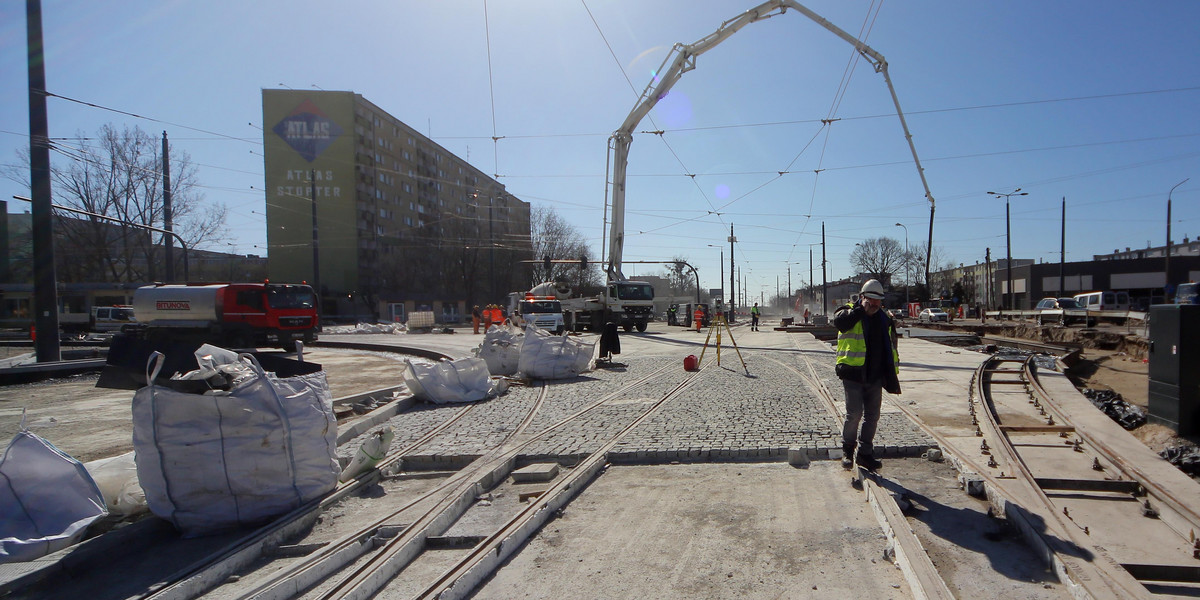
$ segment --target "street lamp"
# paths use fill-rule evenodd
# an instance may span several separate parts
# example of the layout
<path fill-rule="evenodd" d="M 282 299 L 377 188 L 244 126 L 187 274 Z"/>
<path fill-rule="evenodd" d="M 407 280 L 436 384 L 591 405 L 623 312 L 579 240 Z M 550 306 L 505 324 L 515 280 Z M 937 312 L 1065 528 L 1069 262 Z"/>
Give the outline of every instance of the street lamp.
<path fill-rule="evenodd" d="M 1007 286 L 1009 298 L 1008 306 L 1009 310 L 1013 310 L 1014 294 L 1012 279 L 1011 250 L 1011 236 L 1010 223 L 1009 202 L 1011 196 L 1027 196 L 1028 192 L 1020 192 L 1021 188 L 1016 188 L 1013 192 L 1007 193 L 985 192 L 996 197 L 1004 197 L 1006 204 L 1006 260 Z"/>
<path fill-rule="evenodd" d="M 897 223 L 894 225 L 904 229 L 905 233 L 905 253 L 904 257 L 906 276 L 906 297 L 905 295 L 906 300 L 905 313 L 908 313 L 909 297 L 909 289 L 911 285 L 909 267 L 909 259 L 908 234 L 906 226 L 901 223 Z"/>
<path fill-rule="evenodd" d="M 1166 244 L 1165 249 L 1164 276 L 1164 294 L 1167 295 L 1167 289 L 1170 285 L 1169 278 L 1169 267 L 1171 247 L 1171 195 L 1175 189 L 1191 178 L 1186 178 L 1171 188 L 1168 195 L 1167 212 Z"/>

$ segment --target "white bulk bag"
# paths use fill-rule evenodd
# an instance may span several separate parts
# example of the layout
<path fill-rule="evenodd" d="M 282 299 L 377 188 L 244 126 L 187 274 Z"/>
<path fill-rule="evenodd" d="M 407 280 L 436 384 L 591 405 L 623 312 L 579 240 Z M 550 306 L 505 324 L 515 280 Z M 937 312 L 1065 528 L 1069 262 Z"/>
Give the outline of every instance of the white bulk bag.
<path fill-rule="evenodd" d="M 416 398 L 427 400 L 436 404 L 477 401 L 495 394 L 497 390 L 491 380 L 487 364 L 482 358 L 464 358 L 451 361 L 444 360 L 437 363 L 414 363 L 406 360 L 407 368 L 402 375 L 406 385 Z"/>
<path fill-rule="evenodd" d="M 252 355 L 241 355 L 241 360 L 254 371 L 253 376 L 239 380 L 231 390 L 191 394 L 152 384 L 136 391 L 133 401 L 133 438 L 138 475 L 152 513 L 171 522 L 186 536 L 204 535 L 246 525 L 256 525 L 287 512 L 334 489 L 340 469 L 336 456 L 336 422 L 324 372 L 282 379 L 265 372 Z M 147 380 L 153 382 L 163 358 L 157 352 L 150 358 L 154 372 Z"/>
<path fill-rule="evenodd" d="M 0 563 L 33 560 L 76 543 L 84 534 L 88 525 L 107 514 L 101 492 L 82 464 L 56 448 L 48 441 L 26 430 L 23 415 L 21 429 L 12 440 L 0 460 L 0 545 Z"/>
<path fill-rule="evenodd" d="M 133 451 L 114 457 L 100 459 L 83 464 L 100 490 L 110 514 L 128 516 L 147 510 L 146 498 L 137 478 L 135 455 Z"/>
<path fill-rule="evenodd" d="M 526 329 L 520 355 L 519 370 L 523 377 L 531 379 L 558 379 L 572 377 L 592 369 L 595 349 L 595 338 L 590 342 L 585 342 L 578 338 L 569 336 L 557 336 L 531 325 Z"/>
<path fill-rule="evenodd" d="M 521 349 L 524 333 L 518 328 L 507 323 L 489 328 L 481 345 L 475 353 L 485 361 L 491 375 L 514 375 L 518 372 Z"/>

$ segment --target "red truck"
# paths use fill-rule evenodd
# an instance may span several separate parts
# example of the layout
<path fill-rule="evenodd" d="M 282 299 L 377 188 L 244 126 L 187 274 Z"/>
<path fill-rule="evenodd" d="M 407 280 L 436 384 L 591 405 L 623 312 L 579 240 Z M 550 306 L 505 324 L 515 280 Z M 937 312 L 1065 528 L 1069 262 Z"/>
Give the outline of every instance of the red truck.
<path fill-rule="evenodd" d="M 263 283 L 163 284 L 141 287 L 135 290 L 132 307 L 137 324 L 125 327 L 127 332 L 148 339 L 196 340 L 227 348 L 277 347 L 290 350 L 297 339 L 309 343 L 316 340 L 319 323 L 316 295 L 310 286 L 302 284 Z"/>

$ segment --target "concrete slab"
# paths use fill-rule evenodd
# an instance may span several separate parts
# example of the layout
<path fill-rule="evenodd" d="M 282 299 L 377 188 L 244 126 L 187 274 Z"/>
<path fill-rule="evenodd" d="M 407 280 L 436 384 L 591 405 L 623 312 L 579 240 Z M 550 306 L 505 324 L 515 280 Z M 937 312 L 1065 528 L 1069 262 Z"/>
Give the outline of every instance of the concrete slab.
<path fill-rule="evenodd" d="M 568 506 L 562 518 L 552 521 L 474 594 L 472 598 L 656 598 L 663 599 L 724 598 L 899 598 L 911 596 L 901 572 L 883 557 L 887 542 L 861 492 L 853 490 L 844 471 L 832 463 L 815 464 L 808 470 L 777 464 L 714 464 L 611 467 Z"/>
<path fill-rule="evenodd" d="M 559 472 L 560 466 L 556 463 L 536 463 L 512 471 L 511 476 L 513 481 L 517 483 L 536 482 L 543 482 L 552 480 Z"/>

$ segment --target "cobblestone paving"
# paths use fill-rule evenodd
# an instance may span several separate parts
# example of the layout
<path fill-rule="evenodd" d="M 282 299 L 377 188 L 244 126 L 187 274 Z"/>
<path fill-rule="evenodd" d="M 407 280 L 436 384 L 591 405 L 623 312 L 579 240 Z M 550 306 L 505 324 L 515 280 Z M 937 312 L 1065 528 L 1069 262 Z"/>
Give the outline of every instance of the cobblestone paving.
<path fill-rule="evenodd" d="M 752 375 L 746 376 L 739 361 L 723 361 L 722 366 L 710 365 L 691 386 L 675 396 L 656 413 L 622 440 L 613 451 L 613 460 L 653 461 L 668 460 L 726 460 L 739 459 L 784 460 L 789 447 L 805 448 L 814 452 L 832 447 L 838 427 L 837 422 L 814 393 L 805 386 L 793 372 L 760 354 L 746 353 L 747 365 Z"/>
<path fill-rule="evenodd" d="M 751 375 L 747 376 L 735 358 L 709 362 L 700 374 L 687 373 L 673 363 L 664 369 L 663 357 L 646 356 L 625 358 L 615 368 L 599 369 L 571 379 L 546 382 L 547 396 L 524 435 L 538 437 L 522 453 L 521 460 L 573 460 L 593 453 L 687 379 L 695 378 L 613 447 L 609 460 L 646 463 L 671 461 L 786 460 L 789 448 L 804 448 L 813 458 L 828 458 L 828 450 L 840 448 L 840 421 L 800 375 L 811 378 L 808 361 L 841 410 L 841 384 L 834 373 L 832 348 L 811 341 L 798 350 L 743 352 Z M 541 390 L 539 386 L 512 386 L 506 395 L 474 405 L 469 413 L 406 458 L 406 468 L 458 467 L 505 442 L 532 410 Z M 883 456 L 916 455 L 934 443 L 900 412 L 885 409 L 875 444 Z M 397 434 L 392 448 L 405 447 L 454 416 L 464 406 L 419 404 L 387 421 Z M 549 427 L 602 400 L 604 404 L 546 434 Z M 368 432 L 341 447 L 340 452 L 350 456 Z"/>

